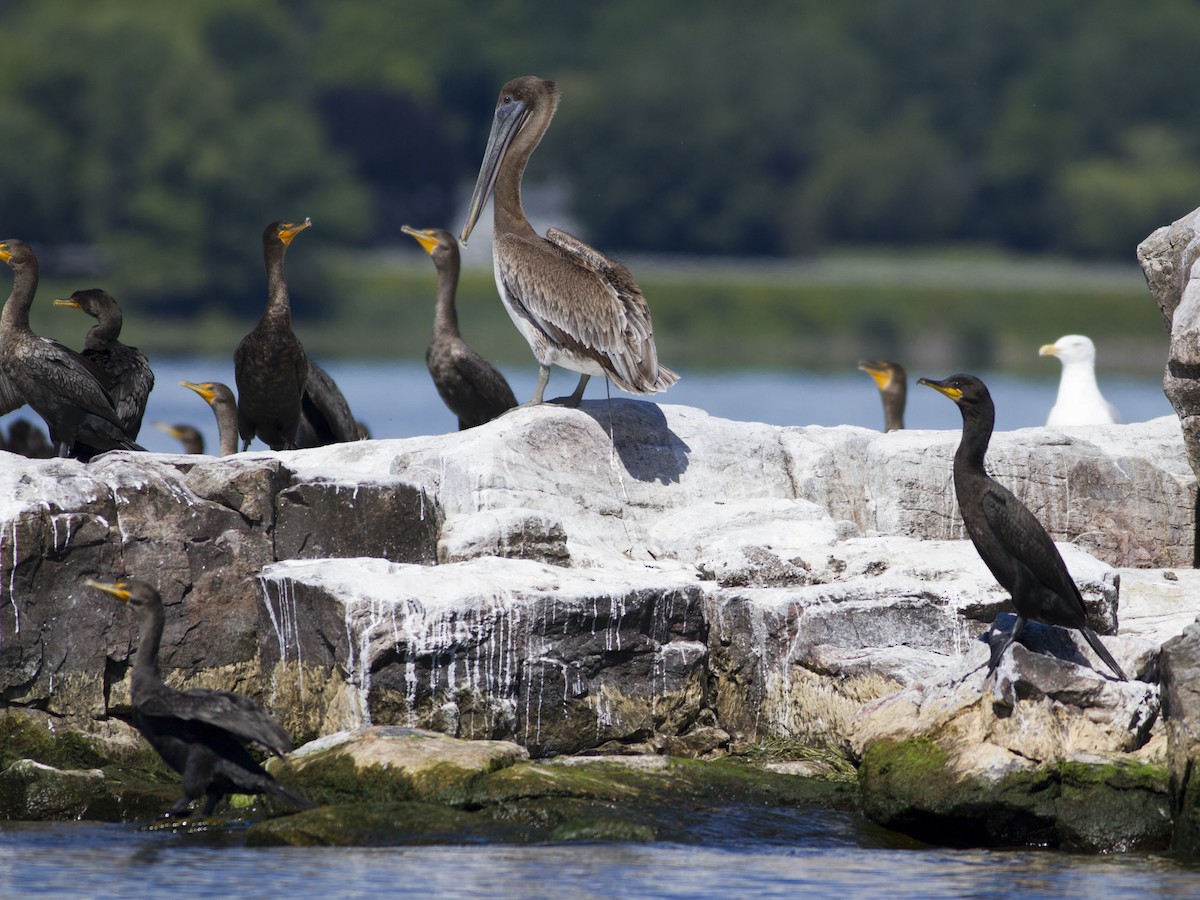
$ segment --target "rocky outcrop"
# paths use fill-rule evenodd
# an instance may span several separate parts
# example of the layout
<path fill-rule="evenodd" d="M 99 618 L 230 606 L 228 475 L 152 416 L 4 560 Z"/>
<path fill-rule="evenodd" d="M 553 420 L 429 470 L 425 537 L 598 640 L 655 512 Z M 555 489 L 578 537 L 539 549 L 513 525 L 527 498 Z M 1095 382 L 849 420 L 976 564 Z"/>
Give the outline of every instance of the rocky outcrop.
<path fill-rule="evenodd" d="M 1200 473 L 1200 279 L 1195 278 L 1200 257 L 1200 208 L 1167 226 L 1158 229 L 1137 246 L 1137 256 L 1151 293 L 1157 304 L 1170 337 L 1170 345 L 1164 377 L 1164 391 L 1181 421 L 1188 460 L 1194 472 Z"/>
<path fill-rule="evenodd" d="M 1008 602 L 964 537 L 949 477 L 958 432 L 875 432 L 854 428 L 784 428 L 714 419 L 695 409 L 621 400 L 515 411 L 486 426 L 450 435 L 211 459 L 117 452 L 89 464 L 0 457 L 0 589 L 0 691 L 7 706 L 39 709 L 84 730 L 128 710 L 129 621 L 119 604 L 81 586 L 86 577 L 138 576 L 158 582 L 168 608 L 162 662 L 169 684 L 232 688 L 262 700 L 302 739 L 369 725 L 419 727 L 467 738 L 513 741 L 535 756 L 582 752 L 666 752 L 704 755 L 736 745 L 782 738 L 867 758 L 872 745 L 911 740 L 885 721 L 887 707 L 931 723 L 933 688 L 955 673 L 945 690 L 975 692 L 936 726 L 946 735 L 983 736 L 997 748 L 987 761 L 1020 758 L 1053 764 L 1103 736 L 1105 750 L 1128 752 L 1152 739 L 1157 712 L 1157 647 L 1188 624 L 1164 576 L 1190 561 L 1195 485 L 1176 420 L 1063 430 L 1029 429 L 995 436 L 988 464 L 1048 526 L 1085 594 L 1092 621 L 1124 668 L 1142 679 L 1126 694 L 1095 672 L 1089 649 L 1058 643 L 1051 657 L 1016 647 L 986 701 L 978 667 L 981 638 Z M 1156 610 L 1128 635 L 1126 609 Z M 1027 747 L 1013 735 L 1019 722 L 1042 735 Z M 875 734 L 856 721 L 864 707 L 874 711 Z M 1056 727 L 1072 731 L 1074 743 L 1046 738 Z"/>

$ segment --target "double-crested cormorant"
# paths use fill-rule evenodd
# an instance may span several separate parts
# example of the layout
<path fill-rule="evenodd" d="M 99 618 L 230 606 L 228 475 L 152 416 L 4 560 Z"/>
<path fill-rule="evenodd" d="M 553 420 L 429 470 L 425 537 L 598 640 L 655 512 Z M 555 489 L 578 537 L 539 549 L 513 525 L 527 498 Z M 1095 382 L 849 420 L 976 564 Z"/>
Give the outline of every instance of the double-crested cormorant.
<path fill-rule="evenodd" d="M 1047 418 L 1047 426 L 1064 426 L 1119 423 L 1120 419 L 1115 407 L 1103 397 L 1098 387 L 1094 371 L 1095 347 L 1091 339 L 1082 335 L 1065 335 L 1054 343 L 1041 346 L 1038 355 L 1058 357 L 1062 365 L 1062 371 L 1056 401 Z"/>
<path fill-rule="evenodd" d="M 77 455 L 84 456 L 111 449 L 144 450 L 125 430 L 108 391 L 108 375 L 74 351 L 55 341 L 37 335 L 30 329 L 29 312 L 39 280 L 38 262 L 31 248 L 19 239 L 0 241 L 0 261 L 6 262 L 14 271 L 14 286 L 0 317 L 0 364 L 9 382 L 8 389 L 24 400 L 46 423 L 59 456 Z"/>
<path fill-rule="evenodd" d="M 297 234 L 311 225 L 311 219 L 298 224 L 280 220 L 268 225 L 263 234 L 264 258 L 268 276 L 268 301 L 262 317 L 253 330 L 242 339 L 234 353 L 235 374 L 238 396 L 238 429 L 244 451 L 256 435 L 273 450 L 296 449 L 301 416 L 301 400 L 309 370 L 307 358 L 302 344 L 292 330 L 290 304 L 284 272 L 284 258 L 287 247 Z"/>
<path fill-rule="evenodd" d="M 963 417 L 962 437 L 953 461 L 953 478 L 957 499 L 966 530 L 980 556 L 999 583 L 1009 592 L 1018 616 L 1012 631 L 993 644 L 988 673 L 994 670 L 1006 648 L 1018 637 L 1029 619 L 1079 630 L 1093 649 L 1122 681 L 1128 679 L 1095 633 L 1087 625 L 1084 601 L 1054 542 L 1034 515 L 1009 490 L 986 474 L 984 459 L 994 425 L 994 405 L 985 384 L 973 375 L 955 374 L 941 381 L 922 378 L 917 382 L 935 389 L 955 402 Z"/>
<path fill-rule="evenodd" d="M 346 398 L 329 374 L 315 362 L 308 360 L 308 371 L 302 398 L 302 414 L 295 445 L 300 448 L 318 447 L 334 443 L 353 441 L 360 439 L 358 424 L 354 418 Z"/>
<path fill-rule="evenodd" d="M 159 673 L 158 656 L 165 618 L 159 591 L 143 581 L 131 580 L 109 584 L 89 580 L 85 583 L 128 603 L 138 622 L 139 642 L 132 669 L 132 707 L 134 724 L 165 761 L 182 776 L 184 794 L 168 811 L 167 816 L 181 816 L 195 799 L 206 797 L 202 815 L 209 816 L 221 798 L 228 793 L 269 794 L 301 808 L 314 808 L 311 802 L 279 784 L 251 756 L 244 745 L 252 742 L 281 757 L 292 749 L 291 740 L 276 720 L 249 698 L 232 692 L 203 689 L 180 691 L 166 686 Z"/>
<path fill-rule="evenodd" d="M 212 382 L 196 383 L 181 380 L 180 384 L 201 396 L 211 407 L 217 422 L 221 457 L 238 453 L 238 404 L 233 392 L 226 384 Z"/>
<path fill-rule="evenodd" d="M 438 275 L 433 335 L 425 356 L 427 366 L 439 394 L 446 405 L 457 417 L 460 430 L 488 422 L 517 405 L 514 393 L 502 374 L 463 340 L 459 329 L 455 298 L 460 269 L 460 253 L 457 241 L 451 233 L 441 229 L 418 230 L 404 224 L 402 231 L 414 238 L 433 259 Z"/>
<path fill-rule="evenodd" d="M 886 360 L 868 361 L 859 361 L 858 369 L 870 375 L 877 385 L 882 400 L 885 419 L 885 432 L 904 430 L 904 416 L 906 401 L 906 389 L 907 378 L 905 369 L 898 363 Z"/>
<path fill-rule="evenodd" d="M 118 341 L 123 323 L 122 311 L 116 300 L 107 292 L 98 288 L 75 291 L 69 299 L 55 299 L 54 305 L 80 310 L 99 321 L 87 333 L 81 355 L 108 373 L 112 381 L 109 391 L 125 433 L 136 439 L 139 434 L 149 394 L 154 385 L 154 376 L 144 352 Z"/>
<path fill-rule="evenodd" d="M 183 444 L 185 454 L 203 454 L 205 449 L 204 439 L 202 433 L 192 425 L 186 424 L 169 425 L 162 422 L 155 422 L 154 427 Z"/>
<path fill-rule="evenodd" d="M 539 381 L 529 405 L 541 404 L 552 363 L 582 374 L 577 388 L 564 403 L 578 406 L 590 375 L 608 376 L 618 388 L 637 394 L 665 391 L 679 379 L 677 374 L 658 363 L 649 308 L 629 269 L 565 232 L 551 227 L 544 238 L 537 235 L 524 214 L 520 194 L 521 180 L 530 156 L 544 135 L 558 106 L 559 93 L 555 83 L 528 75 L 508 82 L 501 90 L 485 155 L 460 237 L 465 244 L 490 194 L 494 194 L 493 262 L 499 294 L 510 316 L 529 344 L 539 364 Z"/>

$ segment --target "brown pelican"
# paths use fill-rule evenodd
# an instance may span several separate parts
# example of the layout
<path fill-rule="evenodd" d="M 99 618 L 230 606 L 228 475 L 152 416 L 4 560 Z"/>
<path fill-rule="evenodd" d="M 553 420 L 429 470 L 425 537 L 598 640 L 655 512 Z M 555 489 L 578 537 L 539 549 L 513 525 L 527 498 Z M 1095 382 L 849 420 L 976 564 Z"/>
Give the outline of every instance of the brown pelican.
<path fill-rule="evenodd" d="M 1091 339 L 1082 335 L 1064 335 L 1054 343 L 1040 346 L 1039 355 L 1057 356 L 1063 366 L 1056 401 L 1047 418 L 1047 426 L 1063 426 L 1119 423 L 1120 419 L 1115 407 L 1103 397 L 1098 387 L 1094 371 L 1095 347 Z"/>
<path fill-rule="evenodd" d="M 238 394 L 238 429 L 244 451 L 256 435 L 273 450 L 296 448 L 301 415 L 301 400 L 308 374 L 308 361 L 302 344 L 292 330 L 290 304 L 283 263 L 286 249 L 296 235 L 311 225 L 311 219 L 298 224 L 280 220 L 268 225 L 263 234 L 264 259 L 268 276 L 268 301 L 262 317 L 253 330 L 243 338 L 234 352 L 235 378 Z"/>
<path fill-rule="evenodd" d="M 438 274 L 436 303 L 433 333 L 425 359 L 437 390 L 445 404 L 457 417 L 460 430 L 486 423 L 517 405 L 515 395 L 503 375 L 464 341 L 459 330 L 455 298 L 460 269 L 460 254 L 457 242 L 453 235 L 442 229 L 418 230 L 404 224 L 401 230 L 415 239 L 432 258 Z"/>
<path fill-rule="evenodd" d="M 211 382 L 197 384 L 181 380 L 180 385 L 196 393 L 210 405 L 217 421 L 221 456 L 237 454 L 238 446 L 237 420 L 238 406 L 236 398 L 232 390 L 226 384 Z"/>
<path fill-rule="evenodd" d="M 863 360 L 859 363 L 857 368 L 871 376 L 878 388 L 883 404 L 885 419 L 885 431 L 904 430 L 904 416 L 906 401 L 906 371 L 900 364 L 886 360 L 870 361 Z"/>
<path fill-rule="evenodd" d="M 664 391 L 678 380 L 677 374 L 658 363 L 649 309 L 639 287 L 626 267 L 565 232 L 551 227 L 544 238 L 537 235 L 524 214 L 520 195 L 521 181 L 530 156 L 544 135 L 558 106 L 559 94 L 555 83 L 528 75 L 508 82 L 501 90 L 485 155 L 460 238 L 465 244 L 490 194 L 494 196 L 493 262 L 499 295 L 518 329 L 527 340 L 540 367 L 539 380 L 530 405 L 541 403 L 552 363 L 582 374 L 577 388 L 565 403 L 577 406 L 590 375 L 603 375 L 625 391 L 641 394 Z"/>
<path fill-rule="evenodd" d="M 116 300 L 107 292 L 98 288 L 75 291 L 69 299 L 56 299 L 53 305 L 79 310 L 99 321 L 86 334 L 81 356 L 97 365 L 109 375 L 112 381 L 109 391 L 121 422 L 127 434 L 135 439 L 139 434 L 149 394 L 154 385 L 154 375 L 145 354 L 136 348 L 122 343 L 119 339 L 123 323 L 122 311 Z"/>
<path fill-rule="evenodd" d="M 18 396 L 45 420 L 59 457 L 75 455 L 87 458 L 97 452 L 113 449 L 143 450 L 124 429 L 108 391 L 108 375 L 74 351 L 55 341 L 38 336 L 30 328 L 29 313 L 39 280 L 38 262 L 32 249 L 21 240 L 11 239 L 0 243 L 0 259 L 14 270 L 14 286 L 0 317 L 0 362 L 8 381 L 6 405 Z"/>

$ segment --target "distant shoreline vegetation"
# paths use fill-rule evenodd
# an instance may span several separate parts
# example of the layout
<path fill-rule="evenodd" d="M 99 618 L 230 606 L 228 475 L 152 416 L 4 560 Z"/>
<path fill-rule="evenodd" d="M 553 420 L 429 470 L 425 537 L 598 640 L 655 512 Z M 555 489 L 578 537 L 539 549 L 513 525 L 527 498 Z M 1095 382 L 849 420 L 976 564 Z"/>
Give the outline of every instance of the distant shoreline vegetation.
<path fill-rule="evenodd" d="M 625 257 L 649 300 L 661 359 L 692 370 L 775 369 L 840 370 L 864 357 L 918 361 L 928 369 L 999 369 L 1020 374 L 1058 376 L 1048 360 L 1037 356 L 1037 347 L 1067 333 L 1086 333 L 1097 343 L 1102 372 L 1137 377 L 1158 376 L 1165 362 L 1169 337 L 1137 266 L 991 254 L 904 252 L 846 252 L 803 261 L 707 260 Z M 290 276 L 292 293 L 308 311 L 295 325 L 309 352 L 319 358 L 422 359 L 431 329 L 435 273 L 424 254 L 337 252 L 323 276 Z M 125 318 L 128 341 L 154 355 L 225 356 L 259 316 L 262 299 L 247 297 L 241 317 L 211 307 L 192 316 L 148 319 L 135 308 Z M 458 293 L 463 333 L 488 358 L 504 364 L 528 361 L 528 350 L 499 303 L 490 267 L 464 270 Z M 44 280 L 34 312 L 35 329 L 77 347 L 83 340 L 78 321 L 53 310 L 49 301 L 80 286 L 60 278 Z"/>

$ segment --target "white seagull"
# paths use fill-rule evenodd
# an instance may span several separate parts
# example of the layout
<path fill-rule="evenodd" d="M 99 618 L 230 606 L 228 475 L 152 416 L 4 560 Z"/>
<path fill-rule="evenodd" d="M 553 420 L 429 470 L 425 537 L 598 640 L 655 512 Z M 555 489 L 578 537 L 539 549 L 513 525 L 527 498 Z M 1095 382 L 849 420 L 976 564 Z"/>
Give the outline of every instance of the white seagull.
<path fill-rule="evenodd" d="M 1091 339 L 1082 335 L 1067 335 L 1059 338 L 1055 343 L 1041 346 L 1038 354 L 1058 357 L 1062 365 L 1062 372 L 1055 404 L 1051 409 L 1046 422 L 1047 426 L 1066 426 L 1120 423 L 1120 418 L 1116 408 L 1103 397 L 1097 385 L 1094 368 L 1095 358 L 1095 347 Z"/>

